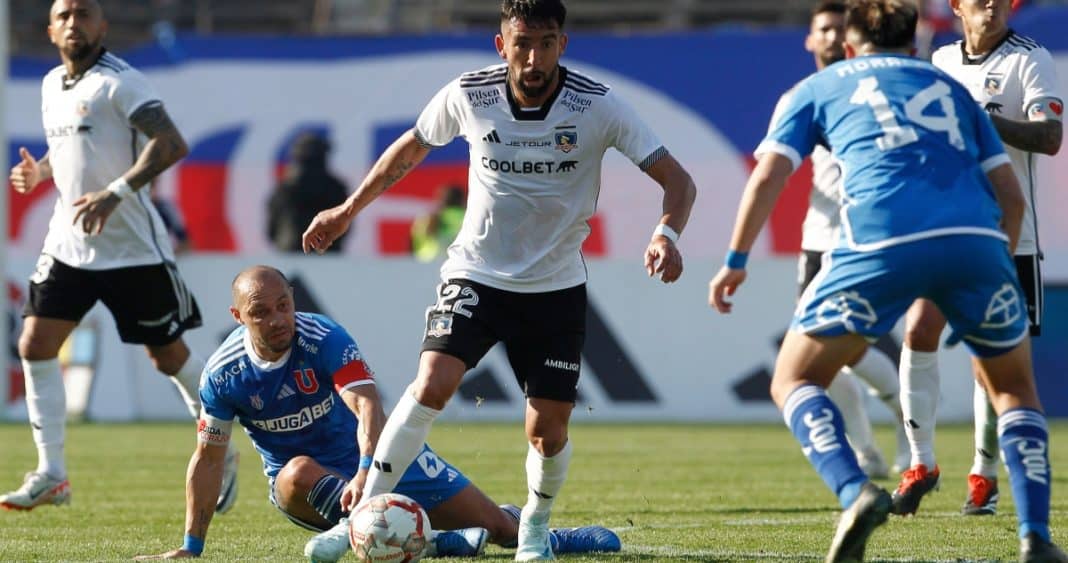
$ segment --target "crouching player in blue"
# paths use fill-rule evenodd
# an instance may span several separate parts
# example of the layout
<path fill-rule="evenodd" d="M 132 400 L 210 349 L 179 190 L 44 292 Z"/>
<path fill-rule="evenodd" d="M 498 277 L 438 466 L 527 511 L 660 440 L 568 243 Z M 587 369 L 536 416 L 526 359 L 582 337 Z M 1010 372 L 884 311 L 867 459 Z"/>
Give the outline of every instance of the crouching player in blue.
<path fill-rule="evenodd" d="M 759 161 L 745 189 L 725 266 L 711 282 L 709 302 L 722 313 L 732 310 L 728 299 L 745 280 L 746 257 L 790 174 L 818 143 L 829 148 L 844 170 L 842 224 L 836 248 L 824 255 L 824 267 L 802 296 L 776 364 L 770 391 L 805 454 L 844 508 L 826 561 L 860 561 L 872 530 L 887 520 L 891 496 L 868 480 L 846 442 L 841 415 L 824 391 L 839 369 L 870 341 L 889 331 L 917 297 L 933 300 L 949 321 L 957 341 L 963 339 L 980 366 L 980 374 L 998 413 L 1000 447 L 1008 469 L 1019 522 L 1021 562 L 1068 561 L 1063 552 L 1051 543 L 1048 523 L 1051 477 L 1048 456 L 1048 430 L 1033 382 L 1027 312 L 1011 255 L 1020 234 L 1024 200 L 1009 159 L 989 118 L 959 83 L 930 64 L 911 57 L 918 12 L 910 0 L 850 0 L 846 14 L 846 59 L 802 81 L 757 151 Z"/>
<path fill-rule="evenodd" d="M 263 460 L 271 503 L 296 525 L 321 533 L 308 542 L 304 553 L 314 561 L 336 561 L 349 551 L 347 524 L 340 499 L 348 480 L 365 481 L 379 433 L 386 419 L 372 374 L 352 337 L 339 325 L 323 315 L 295 312 L 292 289 L 282 273 L 268 266 L 256 266 L 243 271 L 233 280 L 231 314 L 239 324 L 208 361 L 199 388 L 204 409 L 198 427 L 198 442 L 188 469 L 185 541 L 181 549 L 140 559 L 196 557 L 202 553 L 221 484 L 223 464 L 234 418 L 244 427 Z M 396 491 L 417 501 L 425 509 L 436 531 L 429 533 L 428 556 L 457 557 L 481 555 L 487 541 L 514 546 L 517 539 L 519 507 L 499 507 L 461 473 L 424 445 L 422 452 L 408 468 Z M 605 527 L 590 527 L 554 530 L 554 546 L 560 552 L 618 551 L 620 538 Z"/>

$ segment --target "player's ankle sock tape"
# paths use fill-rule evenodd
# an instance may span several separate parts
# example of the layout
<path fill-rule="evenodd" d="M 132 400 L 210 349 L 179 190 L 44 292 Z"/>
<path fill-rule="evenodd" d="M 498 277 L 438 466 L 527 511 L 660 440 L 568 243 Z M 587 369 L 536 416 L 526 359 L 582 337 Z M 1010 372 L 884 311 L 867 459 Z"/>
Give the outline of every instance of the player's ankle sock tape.
<path fill-rule="evenodd" d="M 1032 409 L 1019 408 L 1007 411 L 998 417 L 998 436 L 1008 473 L 1019 524 L 1019 532 L 1021 539 L 1028 533 L 1034 532 L 1049 540 L 1050 481 L 1051 476 L 1048 458 L 1048 432 L 1044 414 Z"/>
<path fill-rule="evenodd" d="M 336 524 L 344 514 L 340 503 L 340 499 L 346 485 L 346 482 L 333 475 L 328 474 L 322 477 L 312 488 L 307 497 L 309 504 L 325 519 L 332 524 Z"/>

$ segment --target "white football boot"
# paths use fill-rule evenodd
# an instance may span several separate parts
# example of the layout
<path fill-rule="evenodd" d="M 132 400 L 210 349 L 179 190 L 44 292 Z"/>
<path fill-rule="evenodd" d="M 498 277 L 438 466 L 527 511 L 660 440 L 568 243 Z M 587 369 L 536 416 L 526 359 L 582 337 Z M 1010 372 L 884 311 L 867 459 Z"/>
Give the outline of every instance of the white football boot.
<path fill-rule="evenodd" d="M 71 499 L 70 483 L 66 478 L 58 479 L 44 473 L 30 472 L 25 475 L 23 485 L 18 489 L 0 496 L 0 507 L 10 510 L 31 510 L 38 506 L 47 504 L 60 505 L 69 504 Z"/>
<path fill-rule="evenodd" d="M 304 548 L 304 554 L 311 563 L 333 563 L 339 560 L 350 550 L 349 533 L 349 524 L 348 519 L 343 517 L 335 526 L 312 537 L 306 544 Z"/>
<path fill-rule="evenodd" d="M 542 561 L 555 559 L 551 546 L 548 522 L 548 514 L 532 517 L 523 514 L 519 522 L 518 537 L 518 543 L 515 556 L 515 561 Z"/>

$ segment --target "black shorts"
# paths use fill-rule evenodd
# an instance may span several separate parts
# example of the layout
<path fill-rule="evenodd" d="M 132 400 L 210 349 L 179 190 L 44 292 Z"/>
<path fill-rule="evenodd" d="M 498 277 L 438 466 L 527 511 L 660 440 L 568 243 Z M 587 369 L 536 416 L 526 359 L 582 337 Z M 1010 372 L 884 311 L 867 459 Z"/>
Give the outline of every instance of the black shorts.
<path fill-rule="evenodd" d="M 585 285 L 543 293 L 521 293 L 502 290 L 464 279 L 453 279 L 438 286 L 436 303 L 427 309 L 426 324 L 422 350 L 443 352 L 461 359 L 469 369 L 473 368 L 495 343 L 503 341 L 511 367 L 526 397 L 575 402 L 585 333 L 587 298 Z"/>
<path fill-rule="evenodd" d="M 122 342 L 159 346 L 173 343 L 186 330 L 200 326 L 202 322 L 197 303 L 179 275 L 175 266 L 169 263 L 102 270 L 90 270 L 71 267 L 47 255 L 41 255 L 29 285 L 29 296 L 22 315 L 75 321 L 80 321 L 99 299 L 113 314 Z"/>
<path fill-rule="evenodd" d="M 1030 325 L 1030 336 L 1039 336 L 1041 332 L 1042 313 L 1044 302 L 1044 291 L 1040 265 L 1041 258 L 1037 255 L 1016 255 L 1014 261 L 1021 286 L 1027 300 L 1027 308 Z"/>
<path fill-rule="evenodd" d="M 802 249 L 799 260 L 798 272 L 799 296 L 803 294 L 805 290 L 815 277 L 820 270 L 823 252 Z"/>

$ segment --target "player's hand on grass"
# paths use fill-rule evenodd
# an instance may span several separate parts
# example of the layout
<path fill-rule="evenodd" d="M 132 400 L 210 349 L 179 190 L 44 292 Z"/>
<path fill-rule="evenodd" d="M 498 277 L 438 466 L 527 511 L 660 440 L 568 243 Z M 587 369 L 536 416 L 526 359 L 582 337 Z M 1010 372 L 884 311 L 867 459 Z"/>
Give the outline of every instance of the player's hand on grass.
<path fill-rule="evenodd" d="M 732 309 L 733 304 L 725 298 L 733 296 L 738 287 L 743 283 L 746 278 L 746 269 L 734 269 L 723 266 L 710 283 L 709 298 L 709 305 L 716 309 L 719 313 L 730 313 Z"/>
<path fill-rule="evenodd" d="M 340 237 L 347 231 L 353 218 L 346 212 L 344 204 L 318 213 L 302 236 L 302 243 L 304 254 L 313 251 L 322 254 Z"/>
<path fill-rule="evenodd" d="M 76 211 L 72 223 L 76 226 L 81 222 L 83 232 L 88 235 L 96 235 L 101 233 L 109 216 L 117 207 L 121 201 L 119 196 L 108 190 L 101 190 L 84 195 L 72 203 Z"/>
<path fill-rule="evenodd" d="M 29 152 L 25 147 L 20 147 L 19 154 L 23 160 L 11 168 L 9 180 L 16 192 L 23 194 L 29 194 L 39 184 L 41 175 L 39 166 L 37 161 Z"/>
<path fill-rule="evenodd" d="M 354 511 L 362 498 L 364 486 L 369 472 L 367 469 L 360 469 L 350 482 L 349 482 L 344 490 L 340 500 L 343 510 L 350 512 Z"/>
<path fill-rule="evenodd" d="M 190 558 L 196 558 L 198 556 L 187 550 L 179 548 L 165 553 L 153 555 L 142 555 L 134 557 L 134 561 L 160 560 Z"/>
<path fill-rule="evenodd" d="M 644 264 L 647 272 L 650 277 L 658 275 L 663 283 L 670 283 L 679 279 L 683 270 L 683 263 L 682 256 L 674 242 L 662 235 L 654 235 L 645 252 Z"/>

